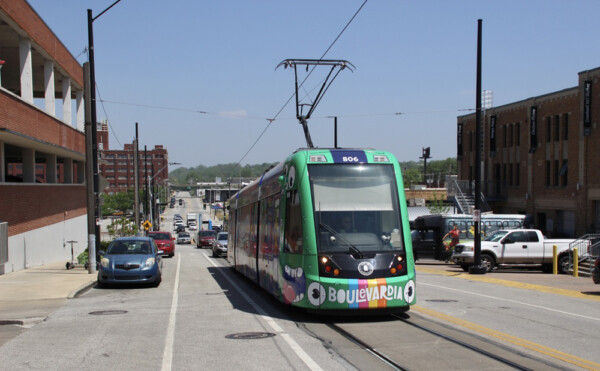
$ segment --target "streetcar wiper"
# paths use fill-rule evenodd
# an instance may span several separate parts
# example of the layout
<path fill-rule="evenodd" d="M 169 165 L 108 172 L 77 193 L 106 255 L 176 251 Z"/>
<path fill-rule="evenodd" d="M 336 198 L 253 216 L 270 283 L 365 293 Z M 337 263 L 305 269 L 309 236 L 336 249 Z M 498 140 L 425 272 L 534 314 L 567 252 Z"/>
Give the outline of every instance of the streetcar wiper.
<path fill-rule="evenodd" d="M 320 222 L 319 226 L 328 231 L 333 236 L 337 239 L 339 238 L 341 241 L 349 247 L 349 252 L 351 252 L 355 258 L 362 259 L 364 256 L 362 252 L 348 240 L 340 235 L 337 231 L 328 225 L 324 223 Z"/>

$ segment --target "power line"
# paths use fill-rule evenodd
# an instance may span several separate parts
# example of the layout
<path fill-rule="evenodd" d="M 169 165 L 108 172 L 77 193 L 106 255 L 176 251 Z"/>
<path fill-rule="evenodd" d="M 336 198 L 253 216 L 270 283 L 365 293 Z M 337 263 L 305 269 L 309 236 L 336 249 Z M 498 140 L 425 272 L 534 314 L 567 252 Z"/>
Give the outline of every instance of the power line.
<path fill-rule="evenodd" d="M 119 144 L 119 146 L 122 146 L 122 144 L 116 134 L 116 133 L 111 124 L 111 122 L 108 117 L 105 107 L 103 103 L 104 102 L 101 98 L 101 96 L 97 82 L 96 83 L 96 89 L 99 99 L 100 97 L 99 102 L 101 103 L 103 111 L 106 117 L 106 120 L 109 126 L 110 126 L 111 132 L 116 140 Z"/>
<path fill-rule="evenodd" d="M 238 162 L 241 166 L 241 161 L 245 158 L 258 142 L 271 125 L 277 118 L 293 98 L 296 95 L 293 93 L 287 100 L 281 108 L 269 121 L 269 122 L 265 128 L 261 133 L 257 139 L 246 153 Z M 358 14 L 369 0 L 365 0 L 363 3 L 347 23 L 330 45 L 321 56 L 318 60 L 322 60 L 327 54 L 345 31 Z M 302 87 L 308 78 L 312 73 L 317 66 L 315 64 L 299 86 Z"/>

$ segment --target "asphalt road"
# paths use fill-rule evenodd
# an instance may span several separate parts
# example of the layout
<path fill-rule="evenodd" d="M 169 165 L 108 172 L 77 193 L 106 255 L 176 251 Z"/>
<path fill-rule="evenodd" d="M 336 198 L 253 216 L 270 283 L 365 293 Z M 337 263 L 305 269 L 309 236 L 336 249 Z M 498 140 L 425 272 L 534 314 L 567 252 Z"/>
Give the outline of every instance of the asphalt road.
<path fill-rule="evenodd" d="M 157 288 L 133 286 L 104 289 L 93 288 L 76 298 L 64 302 L 43 321 L 26 330 L 0 347 L 0 363 L 2 369 L 112 369 L 169 370 L 173 369 L 314 370 L 363 370 L 408 369 L 417 370 L 600 369 L 600 354 L 596 351 L 600 340 L 600 296 L 585 288 L 586 295 L 577 295 L 577 290 L 562 290 L 528 284 L 510 284 L 502 274 L 475 279 L 445 266 L 418 265 L 417 303 L 405 317 L 384 316 L 361 318 L 320 317 L 287 308 L 233 271 L 222 258 L 211 258 L 208 250 L 198 249 L 193 245 L 178 245 L 174 259 L 164 259 L 163 283 Z M 187 199 L 185 207 L 170 208 L 168 214 L 201 211 L 199 199 Z M 524 277 L 549 279 L 540 272 L 530 272 Z M 167 216 L 165 226 L 173 225 Z"/>

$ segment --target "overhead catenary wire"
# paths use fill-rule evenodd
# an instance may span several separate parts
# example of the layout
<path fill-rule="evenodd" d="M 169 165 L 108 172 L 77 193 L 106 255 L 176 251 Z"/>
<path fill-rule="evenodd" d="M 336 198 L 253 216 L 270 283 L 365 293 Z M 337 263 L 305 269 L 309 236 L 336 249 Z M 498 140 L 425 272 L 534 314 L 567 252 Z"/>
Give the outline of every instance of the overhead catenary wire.
<path fill-rule="evenodd" d="M 278 117 L 288 104 L 294 98 L 295 94 L 293 93 L 286 101 L 276 114 L 276 115 L 269 119 L 268 120 L 269 122 L 265 128 L 260 134 L 257 139 L 243 157 L 238 161 L 238 166 L 245 158 L 255 146 L 272 124 Z M 319 59 L 322 60 L 327 54 L 352 22 L 363 8 L 368 0 L 365 0 L 333 41 L 321 56 Z M 313 66 L 312 68 L 300 85 L 301 88 L 312 73 L 317 66 Z"/>

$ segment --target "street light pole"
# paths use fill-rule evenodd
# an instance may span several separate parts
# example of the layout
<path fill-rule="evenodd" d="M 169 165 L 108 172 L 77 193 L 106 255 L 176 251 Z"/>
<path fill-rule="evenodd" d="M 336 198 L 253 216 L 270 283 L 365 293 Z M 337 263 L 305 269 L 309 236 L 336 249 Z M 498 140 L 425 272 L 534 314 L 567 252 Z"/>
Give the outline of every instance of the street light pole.
<path fill-rule="evenodd" d="M 95 63 L 94 54 L 93 31 L 93 21 L 99 17 L 119 2 L 121 0 L 117 0 L 97 16 L 93 18 L 91 9 L 87 9 L 88 29 L 88 39 L 89 77 L 90 111 L 92 143 L 93 189 L 95 229 L 94 227 L 95 243 L 91 239 L 88 247 L 89 265 L 89 273 L 94 273 L 96 269 L 95 264 L 95 255 L 100 247 L 100 224 L 101 212 L 99 200 L 99 175 L 97 145 L 97 126 L 96 105 L 95 82 Z M 91 235 L 91 230 L 87 232 Z M 92 186 L 90 183 L 88 187 Z"/>

